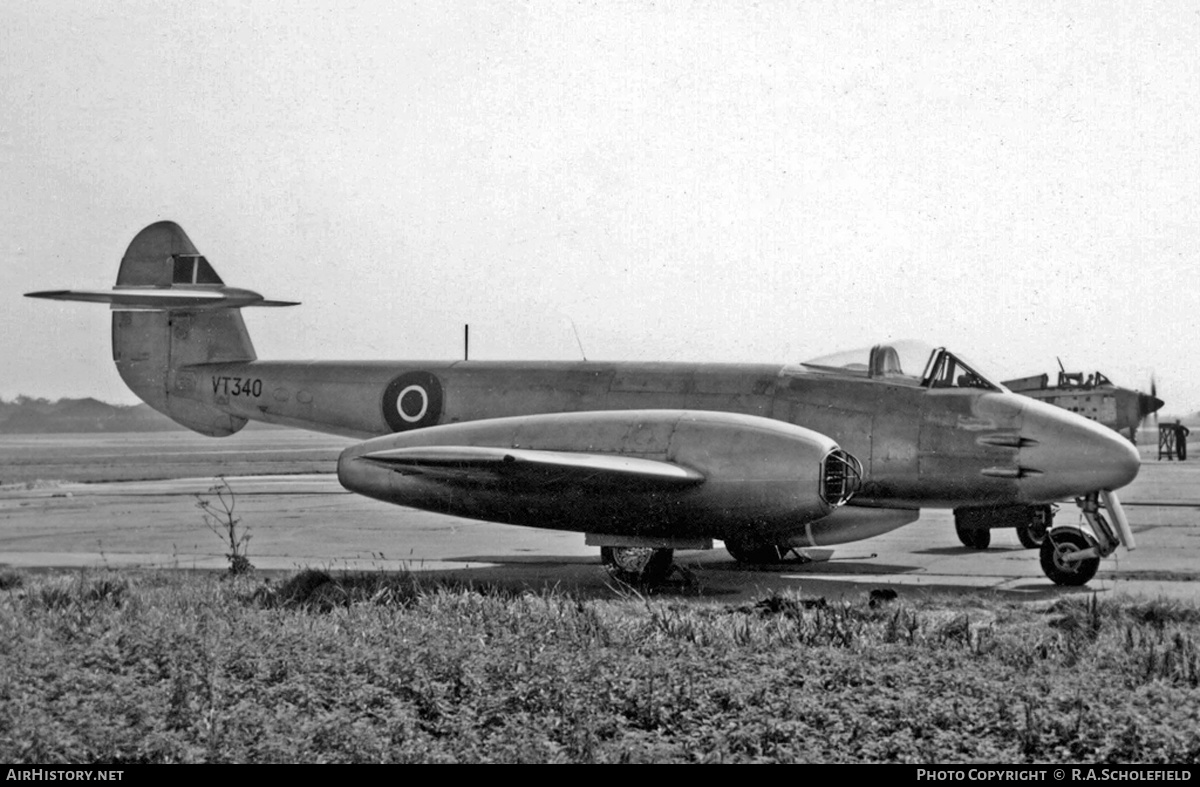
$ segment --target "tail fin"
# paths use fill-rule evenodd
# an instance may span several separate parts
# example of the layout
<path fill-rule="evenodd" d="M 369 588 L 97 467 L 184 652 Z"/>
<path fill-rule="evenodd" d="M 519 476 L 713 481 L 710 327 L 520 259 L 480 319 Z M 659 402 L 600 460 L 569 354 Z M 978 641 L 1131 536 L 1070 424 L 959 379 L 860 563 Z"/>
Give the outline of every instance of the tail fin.
<path fill-rule="evenodd" d="M 112 316 L 113 359 L 127 386 L 150 406 L 190 429 L 211 436 L 227 436 L 241 429 L 247 421 L 192 398 L 197 376 L 186 368 L 197 364 L 253 361 L 257 358 L 239 309 L 246 306 L 289 306 L 295 303 L 268 300 L 249 290 L 227 287 L 177 224 L 164 221 L 147 226 L 132 240 L 122 260 L 115 287 L 108 291 L 69 290 L 28 293 L 29 297 L 109 303 L 114 312 Z"/>

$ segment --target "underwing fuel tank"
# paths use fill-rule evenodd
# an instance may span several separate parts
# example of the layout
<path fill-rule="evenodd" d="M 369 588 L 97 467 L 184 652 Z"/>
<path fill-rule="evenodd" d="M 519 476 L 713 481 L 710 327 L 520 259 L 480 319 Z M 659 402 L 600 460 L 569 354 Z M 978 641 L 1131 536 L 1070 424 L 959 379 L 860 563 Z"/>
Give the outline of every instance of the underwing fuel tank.
<path fill-rule="evenodd" d="M 825 517 L 848 500 L 857 488 L 862 467 L 827 436 L 793 425 L 761 417 L 722 412 L 674 410 L 645 410 L 567 413 L 513 417 L 432 427 L 369 440 L 344 450 L 338 461 L 338 480 L 349 490 L 391 503 L 464 517 L 542 528 L 620 535 L 782 538 L 803 531 L 805 523 Z"/>

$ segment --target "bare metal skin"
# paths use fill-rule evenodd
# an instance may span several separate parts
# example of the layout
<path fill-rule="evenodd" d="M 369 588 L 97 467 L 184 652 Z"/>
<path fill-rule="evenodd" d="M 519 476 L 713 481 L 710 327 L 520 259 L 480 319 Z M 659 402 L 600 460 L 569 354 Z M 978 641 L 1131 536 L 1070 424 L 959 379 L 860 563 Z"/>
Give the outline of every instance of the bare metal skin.
<path fill-rule="evenodd" d="M 792 547 L 835 544 L 874 536 L 915 520 L 921 507 L 953 508 L 972 523 L 998 512 L 1019 524 L 1057 501 L 1078 497 L 1091 526 L 1052 527 L 1042 549 L 1042 564 L 1055 582 L 1080 585 L 1093 575 L 1098 558 L 1133 542 L 1113 491 L 1131 482 L 1139 470 L 1138 454 L 1120 435 L 1079 416 L 1006 390 L 945 350 L 935 351 L 921 376 L 901 369 L 894 349 L 881 345 L 850 366 L 561 362 L 318 362 L 258 361 L 241 316 L 241 307 L 291 305 L 225 286 L 177 225 L 163 221 L 145 229 L 130 243 L 113 291 L 48 291 L 31 297 L 112 303 L 114 361 L 126 384 L 148 404 L 195 431 L 214 436 L 230 435 L 254 420 L 364 439 L 339 458 L 338 477 L 346 488 L 388 502 L 492 521 L 585 532 L 626 575 L 669 566 L 670 548 L 708 547 L 716 537 L 743 560 L 777 556 Z"/>

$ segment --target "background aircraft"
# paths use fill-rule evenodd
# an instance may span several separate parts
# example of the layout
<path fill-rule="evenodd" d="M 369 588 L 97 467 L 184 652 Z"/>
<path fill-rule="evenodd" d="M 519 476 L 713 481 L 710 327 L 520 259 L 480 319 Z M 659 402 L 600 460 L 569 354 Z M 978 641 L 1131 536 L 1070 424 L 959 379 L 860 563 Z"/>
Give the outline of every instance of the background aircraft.
<path fill-rule="evenodd" d="M 1116 386 L 1102 373 L 1097 371 L 1085 377 L 1083 373 L 1066 372 L 1061 363 L 1056 386 L 1050 386 L 1048 373 L 1003 382 L 1010 390 L 1051 404 L 1081 415 L 1119 432 L 1127 433 L 1130 440 L 1136 444 L 1138 431 L 1150 415 L 1157 413 L 1164 403 L 1157 395 L 1156 384 L 1152 378 L 1149 394 Z"/>
<path fill-rule="evenodd" d="M 1042 568 L 1056 584 L 1084 585 L 1120 543 L 1131 549 L 1134 541 L 1114 491 L 1138 474 L 1139 456 L 1127 441 L 1081 416 L 1011 393 L 952 351 L 885 345 L 798 365 L 569 362 L 368 362 L 258 361 L 241 315 L 243 307 L 291 305 L 226 285 L 177 224 L 162 221 L 139 232 L 125 253 L 113 290 L 30 292 L 31 297 L 111 303 L 113 358 L 125 383 L 148 404 L 200 434 L 232 435 L 250 419 L 362 438 L 339 456 L 338 478 L 347 489 L 391 503 L 505 523 L 582 532 L 617 576 L 651 581 L 665 577 L 677 548 L 710 548 L 718 538 L 738 561 L 772 563 L 794 547 L 825 546 L 868 538 L 916 520 L 922 507 L 953 508 L 961 529 L 978 533 L 997 523 L 1035 527 L 1055 500 L 1078 499 L 1086 522 L 1051 527 L 1041 547 Z"/>

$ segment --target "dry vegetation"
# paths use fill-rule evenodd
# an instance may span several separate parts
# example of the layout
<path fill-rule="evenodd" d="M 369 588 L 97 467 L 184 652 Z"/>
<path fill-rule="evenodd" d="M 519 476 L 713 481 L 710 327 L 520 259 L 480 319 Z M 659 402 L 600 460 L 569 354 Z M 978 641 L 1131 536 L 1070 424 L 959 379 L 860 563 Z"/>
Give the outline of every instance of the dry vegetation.
<path fill-rule="evenodd" d="M 632 595 L 610 601 L 583 600 L 555 592 L 519 593 L 419 581 L 408 575 L 329 575 L 307 570 L 282 584 L 179 573 L 0 574 L 0 762 L 594 761 L 983 762 L 1079 761 L 1195 763 L 1200 757 L 1200 608 L 1168 601 L 1102 602 L 1081 594 L 1041 608 L 979 600 L 831 604 L 784 594 L 741 606 L 683 604 Z"/>

